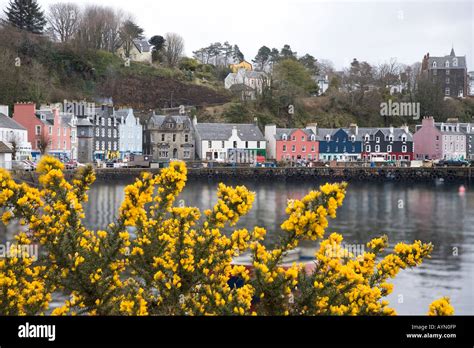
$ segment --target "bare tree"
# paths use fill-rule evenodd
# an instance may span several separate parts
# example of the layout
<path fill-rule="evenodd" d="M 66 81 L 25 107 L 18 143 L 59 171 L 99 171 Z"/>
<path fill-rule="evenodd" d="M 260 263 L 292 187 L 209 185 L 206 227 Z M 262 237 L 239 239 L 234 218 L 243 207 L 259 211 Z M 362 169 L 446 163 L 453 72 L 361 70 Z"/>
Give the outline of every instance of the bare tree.
<path fill-rule="evenodd" d="M 41 155 L 42 155 L 46 154 L 49 147 L 50 142 L 50 138 L 47 134 L 43 132 L 40 136 L 37 143 L 38 150 L 39 150 Z"/>
<path fill-rule="evenodd" d="M 384 88 L 388 86 L 394 85 L 399 83 L 400 81 L 401 66 L 400 65 L 395 58 L 391 58 L 388 62 L 385 62 L 377 66 L 375 74 L 375 80 L 380 87 Z"/>
<path fill-rule="evenodd" d="M 164 55 L 167 63 L 169 67 L 176 67 L 178 63 L 184 52 L 184 40 L 179 34 L 173 33 L 168 33 L 165 35 L 166 45 L 165 43 Z"/>
<path fill-rule="evenodd" d="M 77 31 L 80 20 L 80 11 L 79 7 L 75 4 L 71 3 L 58 3 L 52 4 L 49 8 L 49 13 L 47 14 L 47 18 L 49 25 L 53 32 L 55 37 L 62 42 L 68 42 L 73 38 Z"/>

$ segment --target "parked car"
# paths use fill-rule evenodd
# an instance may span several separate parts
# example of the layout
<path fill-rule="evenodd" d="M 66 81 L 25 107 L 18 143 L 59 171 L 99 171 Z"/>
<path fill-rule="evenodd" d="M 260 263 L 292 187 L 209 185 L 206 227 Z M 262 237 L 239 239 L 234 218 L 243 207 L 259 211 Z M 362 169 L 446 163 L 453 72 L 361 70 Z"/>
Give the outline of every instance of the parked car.
<path fill-rule="evenodd" d="M 13 169 L 18 169 L 28 171 L 34 171 L 36 168 L 36 163 L 33 162 L 28 160 L 23 160 L 21 161 L 14 161 L 13 164 Z"/>
<path fill-rule="evenodd" d="M 435 165 L 438 167 L 469 167 L 471 163 L 465 160 L 441 160 Z"/>

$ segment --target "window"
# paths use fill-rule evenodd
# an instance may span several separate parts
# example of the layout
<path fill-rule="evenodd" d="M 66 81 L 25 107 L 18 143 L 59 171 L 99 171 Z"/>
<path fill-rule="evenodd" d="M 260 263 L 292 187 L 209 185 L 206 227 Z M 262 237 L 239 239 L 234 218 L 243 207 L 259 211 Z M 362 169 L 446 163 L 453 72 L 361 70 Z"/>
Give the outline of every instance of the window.
<path fill-rule="evenodd" d="M 315 147 L 316 146 L 312 145 L 311 150 L 311 152 L 315 152 Z"/>
<path fill-rule="evenodd" d="M 104 150 L 105 150 L 105 141 L 102 141 L 101 145 L 101 149 Z"/>
<path fill-rule="evenodd" d="M 310 154 L 308 154 L 307 158 L 309 159 L 307 160 L 312 160 L 312 155 Z"/>
<path fill-rule="evenodd" d="M 315 141 L 315 135 L 313 135 L 315 134 L 311 135 L 310 139 L 312 140 L 310 141 Z"/>
<path fill-rule="evenodd" d="M 432 67 L 435 68 L 437 67 L 437 64 L 435 60 L 432 64 Z"/>
<path fill-rule="evenodd" d="M 67 135 L 67 127 L 64 127 L 63 130 L 64 137 L 65 136 Z"/>
<path fill-rule="evenodd" d="M 370 152 L 371 150 L 371 149 L 370 145 L 366 145 L 366 152 Z"/>
<path fill-rule="evenodd" d="M 450 95 L 450 89 L 451 88 L 447 87 L 445 89 L 445 95 L 448 96 Z"/>
<path fill-rule="evenodd" d="M 405 153 L 407 152 L 407 147 L 408 146 L 404 145 L 402 147 L 402 152 Z"/>
<path fill-rule="evenodd" d="M 225 148 L 225 141 L 222 141 L 221 143 L 221 147 L 224 148 Z"/>
<path fill-rule="evenodd" d="M 282 151 L 285 152 L 287 151 L 287 148 L 285 144 L 284 144 L 282 148 Z"/>
<path fill-rule="evenodd" d="M 369 141 L 369 135 L 365 135 L 364 139 L 365 139 L 366 142 Z"/>
<path fill-rule="evenodd" d="M 117 131 L 115 128 L 113 131 L 113 137 L 116 138 L 117 138 Z"/>
<path fill-rule="evenodd" d="M 457 57 L 453 58 L 453 67 L 457 67 L 458 63 L 458 59 L 456 58 Z"/>
<path fill-rule="evenodd" d="M 296 136 L 292 136 L 292 140 L 295 141 L 296 140 Z"/>
<path fill-rule="evenodd" d="M 115 140 L 113 143 L 113 150 L 116 151 L 117 149 L 117 143 Z"/>
<path fill-rule="evenodd" d="M 41 126 L 37 125 L 35 128 L 35 134 L 37 135 L 41 135 Z"/>
<path fill-rule="evenodd" d="M 164 142 L 165 140 L 165 134 L 161 134 L 161 141 Z"/>
<path fill-rule="evenodd" d="M 98 141 L 96 141 L 96 150 L 99 150 L 100 148 L 100 142 Z"/>
<path fill-rule="evenodd" d="M 389 137 L 389 141 L 392 142 L 394 141 L 394 139 L 393 135 L 390 135 Z"/>
<path fill-rule="evenodd" d="M 446 77 L 446 84 L 449 84 L 450 82 L 450 78 L 448 77 Z"/>
<path fill-rule="evenodd" d="M 184 139 L 185 142 L 187 143 L 189 140 L 189 135 L 187 134 L 185 134 Z"/>
<path fill-rule="evenodd" d="M 296 150 L 296 146 L 294 145 L 292 145 L 292 152 L 295 152 Z"/>
<path fill-rule="evenodd" d="M 96 125 L 99 125 L 99 117 L 96 116 L 95 119 L 96 123 L 95 121 Z"/>
<path fill-rule="evenodd" d="M 286 141 L 287 139 L 287 135 L 285 134 L 282 135 L 282 140 Z"/>
<path fill-rule="evenodd" d="M 104 126 L 105 126 L 105 119 L 103 116 L 101 119 L 101 125 Z"/>
<path fill-rule="evenodd" d="M 379 143 L 380 143 L 380 137 L 376 137 L 376 142 Z"/>
<path fill-rule="evenodd" d="M 64 139 L 63 144 L 63 148 L 65 151 L 67 147 L 66 146 L 66 142 Z"/>
<path fill-rule="evenodd" d="M 112 119 L 110 118 L 108 118 L 108 122 L 107 123 L 110 128 L 112 124 Z"/>
<path fill-rule="evenodd" d="M 102 128 L 101 131 L 101 136 L 104 137 L 105 137 L 105 128 Z"/>
<path fill-rule="evenodd" d="M 186 158 L 190 158 L 190 151 L 188 150 L 184 150 L 183 153 L 183 157 Z"/>
<path fill-rule="evenodd" d="M 445 63 L 445 67 L 448 68 L 449 68 L 450 65 L 448 59 Z"/>
<path fill-rule="evenodd" d="M 176 142 L 176 134 L 173 134 L 172 137 L 172 141 L 175 142 Z"/>
<path fill-rule="evenodd" d="M 233 141 L 233 148 L 237 148 L 237 141 Z"/>
<path fill-rule="evenodd" d="M 330 140 L 330 135 L 326 135 L 325 137 L 327 142 L 328 141 Z"/>
<path fill-rule="evenodd" d="M 208 141 L 208 148 L 212 148 L 212 141 Z"/>
<path fill-rule="evenodd" d="M 48 131 L 49 135 L 52 135 L 53 133 L 53 127 L 51 126 L 49 126 L 49 130 Z"/>
<path fill-rule="evenodd" d="M 100 132 L 99 134 L 100 131 L 98 127 L 96 127 L 96 133 L 95 131 L 96 135 L 95 133 L 96 137 L 99 137 Z"/>
<path fill-rule="evenodd" d="M 387 152 L 392 152 L 392 145 L 387 145 Z"/>
<path fill-rule="evenodd" d="M 351 135 L 351 141 L 354 142 L 356 137 L 354 136 L 356 135 Z"/>
<path fill-rule="evenodd" d="M 110 138 L 112 135 L 111 129 L 109 128 L 107 132 L 107 136 Z"/>
<path fill-rule="evenodd" d="M 306 152 L 306 146 L 303 145 L 302 148 L 302 152 Z"/>
<path fill-rule="evenodd" d="M 260 144 L 261 145 L 259 140 L 258 142 L 257 140 L 257 148 L 260 148 Z"/>
<path fill-rule="evenodd" d="M 109 151 L 112 150 L 112 145 L 110 141 L 108 141 L 107 144 L 107 148 Z"/>
<path fill-rule="evenodd" d="M 404 135 L 403 134 L 401 138 L 402 142 L 406 142 L 406 136 Z"/>
<path fill-rule="evenodd" d="M 437 69 L 433 70 L 433 75 L 436 76 L 437 74 L 437 70 L 435 70 Z"/>
<path fill-rule="evenodd" d="M 448 69 L 444 70 L 446 71 L 446 75 L 450 75 L 450 70 Z"/>
<path fill-rule="evenodd" d="M 303 135 L 301 139 L 303 141 L 305 141 L 305 137 Z"/>

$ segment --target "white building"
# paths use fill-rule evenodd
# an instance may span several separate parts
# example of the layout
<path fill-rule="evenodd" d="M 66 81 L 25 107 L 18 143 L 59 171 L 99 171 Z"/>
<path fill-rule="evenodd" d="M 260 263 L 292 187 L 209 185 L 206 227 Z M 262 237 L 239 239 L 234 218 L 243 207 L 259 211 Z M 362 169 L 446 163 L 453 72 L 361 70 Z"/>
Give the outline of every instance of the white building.
<path fill-rule="evenodd" d="M 31 145 L 28 141 L 27 129 L 8 116 L 8 106 L 0 106 L 0 110 L 4 112 L 0 112 L 0 141 L 4 143 L 11 149 L 15 149 L 15 153 L 11 156 L 16 160 L 22 160 L 31 158 Z"/>
<path fill-rule="evenodd" d="M 133 40 L 133 44 L 131 46 L 128 58 L 132 61 L 138 62 L 142 62 L 152 64 L 152 51 L 153 45 L 150 45 L 147 40 L 140 40 L 136 39 L 138 40 Z M 125 50 L 123 44 L 118 47 L 116 52 L 122 59 L 126 60 L 127 58 Z"/>
<path fill-rule="evenodd" d="M 0 141 L 0 168 L 8 169 L 8 170 L 12 169 L 12 152 L 13 152 L 10 147 L 3 142 Z"/>
<path fill-rule="evenodd" d="M 225 79 L 225 88 L 240 94 L 241 92 L 241 99 L 255 99 L 257 95 L 262 93 L 263 86 L 266 76 L 264 72 L 251 71 L 244 69 L 240 69 L 235 73 L 230 73 Z"/>
<path fill-rule="evenodd" d="M 196 134 L 196 148 L 197 156 L 202 160 L 222 162 L 254 163 L 260 157 L 266 157 L 266 142 L 262 133 L 256 124 L 241 124 L 219 123 L 198 123 L 195 117 L 193 121 Z"/>
<path fill-rule="evenodd" d="M 327 75 L 323 76 L 316 76 L 315 75 L 314 80 L 318 86 L 318 95 L 322 95 L 323 94 L 328 90 L 330 82 L 329 83 L 329 79 Z"/>
<path fill-rule="evenodd" d="M 118 130 L 119 136 L 119 152 L 123 155 L 132 153 L 137 154 L 142 154 L 143 134 L 143 130 L 138 117 L 134 117 L 133 109 L 122 109 L 114 112 L 119 124 Z"/>

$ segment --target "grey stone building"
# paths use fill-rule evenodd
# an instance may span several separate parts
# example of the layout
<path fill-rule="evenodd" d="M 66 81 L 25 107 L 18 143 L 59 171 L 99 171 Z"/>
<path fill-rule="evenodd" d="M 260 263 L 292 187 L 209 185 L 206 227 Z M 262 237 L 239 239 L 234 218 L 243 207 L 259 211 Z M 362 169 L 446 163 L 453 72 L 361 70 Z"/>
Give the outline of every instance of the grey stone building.
<path fill-rule="evenodd" d="M 78 149 L 77 153 L 78 155 L 77 159 L 79 163 L 92 163 L 94 159 L 93 152 L 94 129 L 94 125 L 88 117 L 82 117 L 78 119 L 76 127 L 77 127 L 77 143 Z"/>
<path fill-rule="evenodd" d="M 92 120 L 91 120 L 94 125 L 94 131 L 93 149 L 94 159 L 107 160 L 114 156 L 114 154 L 118 156 L 119 146 L 119 128 L 120 120 L 117 116 L 112 106 L 104 105 L 95 109 L 95 111 Z"/>
<path fill-rule="evenodd" d="M 429 53 L 424 56 L 422 64 L 422 72 L 428 75 L 429 79 L 434 82 L 439 84 L 445 97 L 466 97 L 468 94 L 468 79 L 466 61 L 466 56 L 456 56 L 453 48 L 448 56 L 440 57 L 431 57 Z"/>
<path fill-rule="evenodd" d="M 161 162 L 165 162 L 171 159 L 177 159 L 186 161 L 195 160 L 195 134 L 192 122 L 189 116 L 179 115 L 156 115 L 154 112 L 143 127 L 144 135 L 144 154 L 152 155 L 153 161 Z"/>

